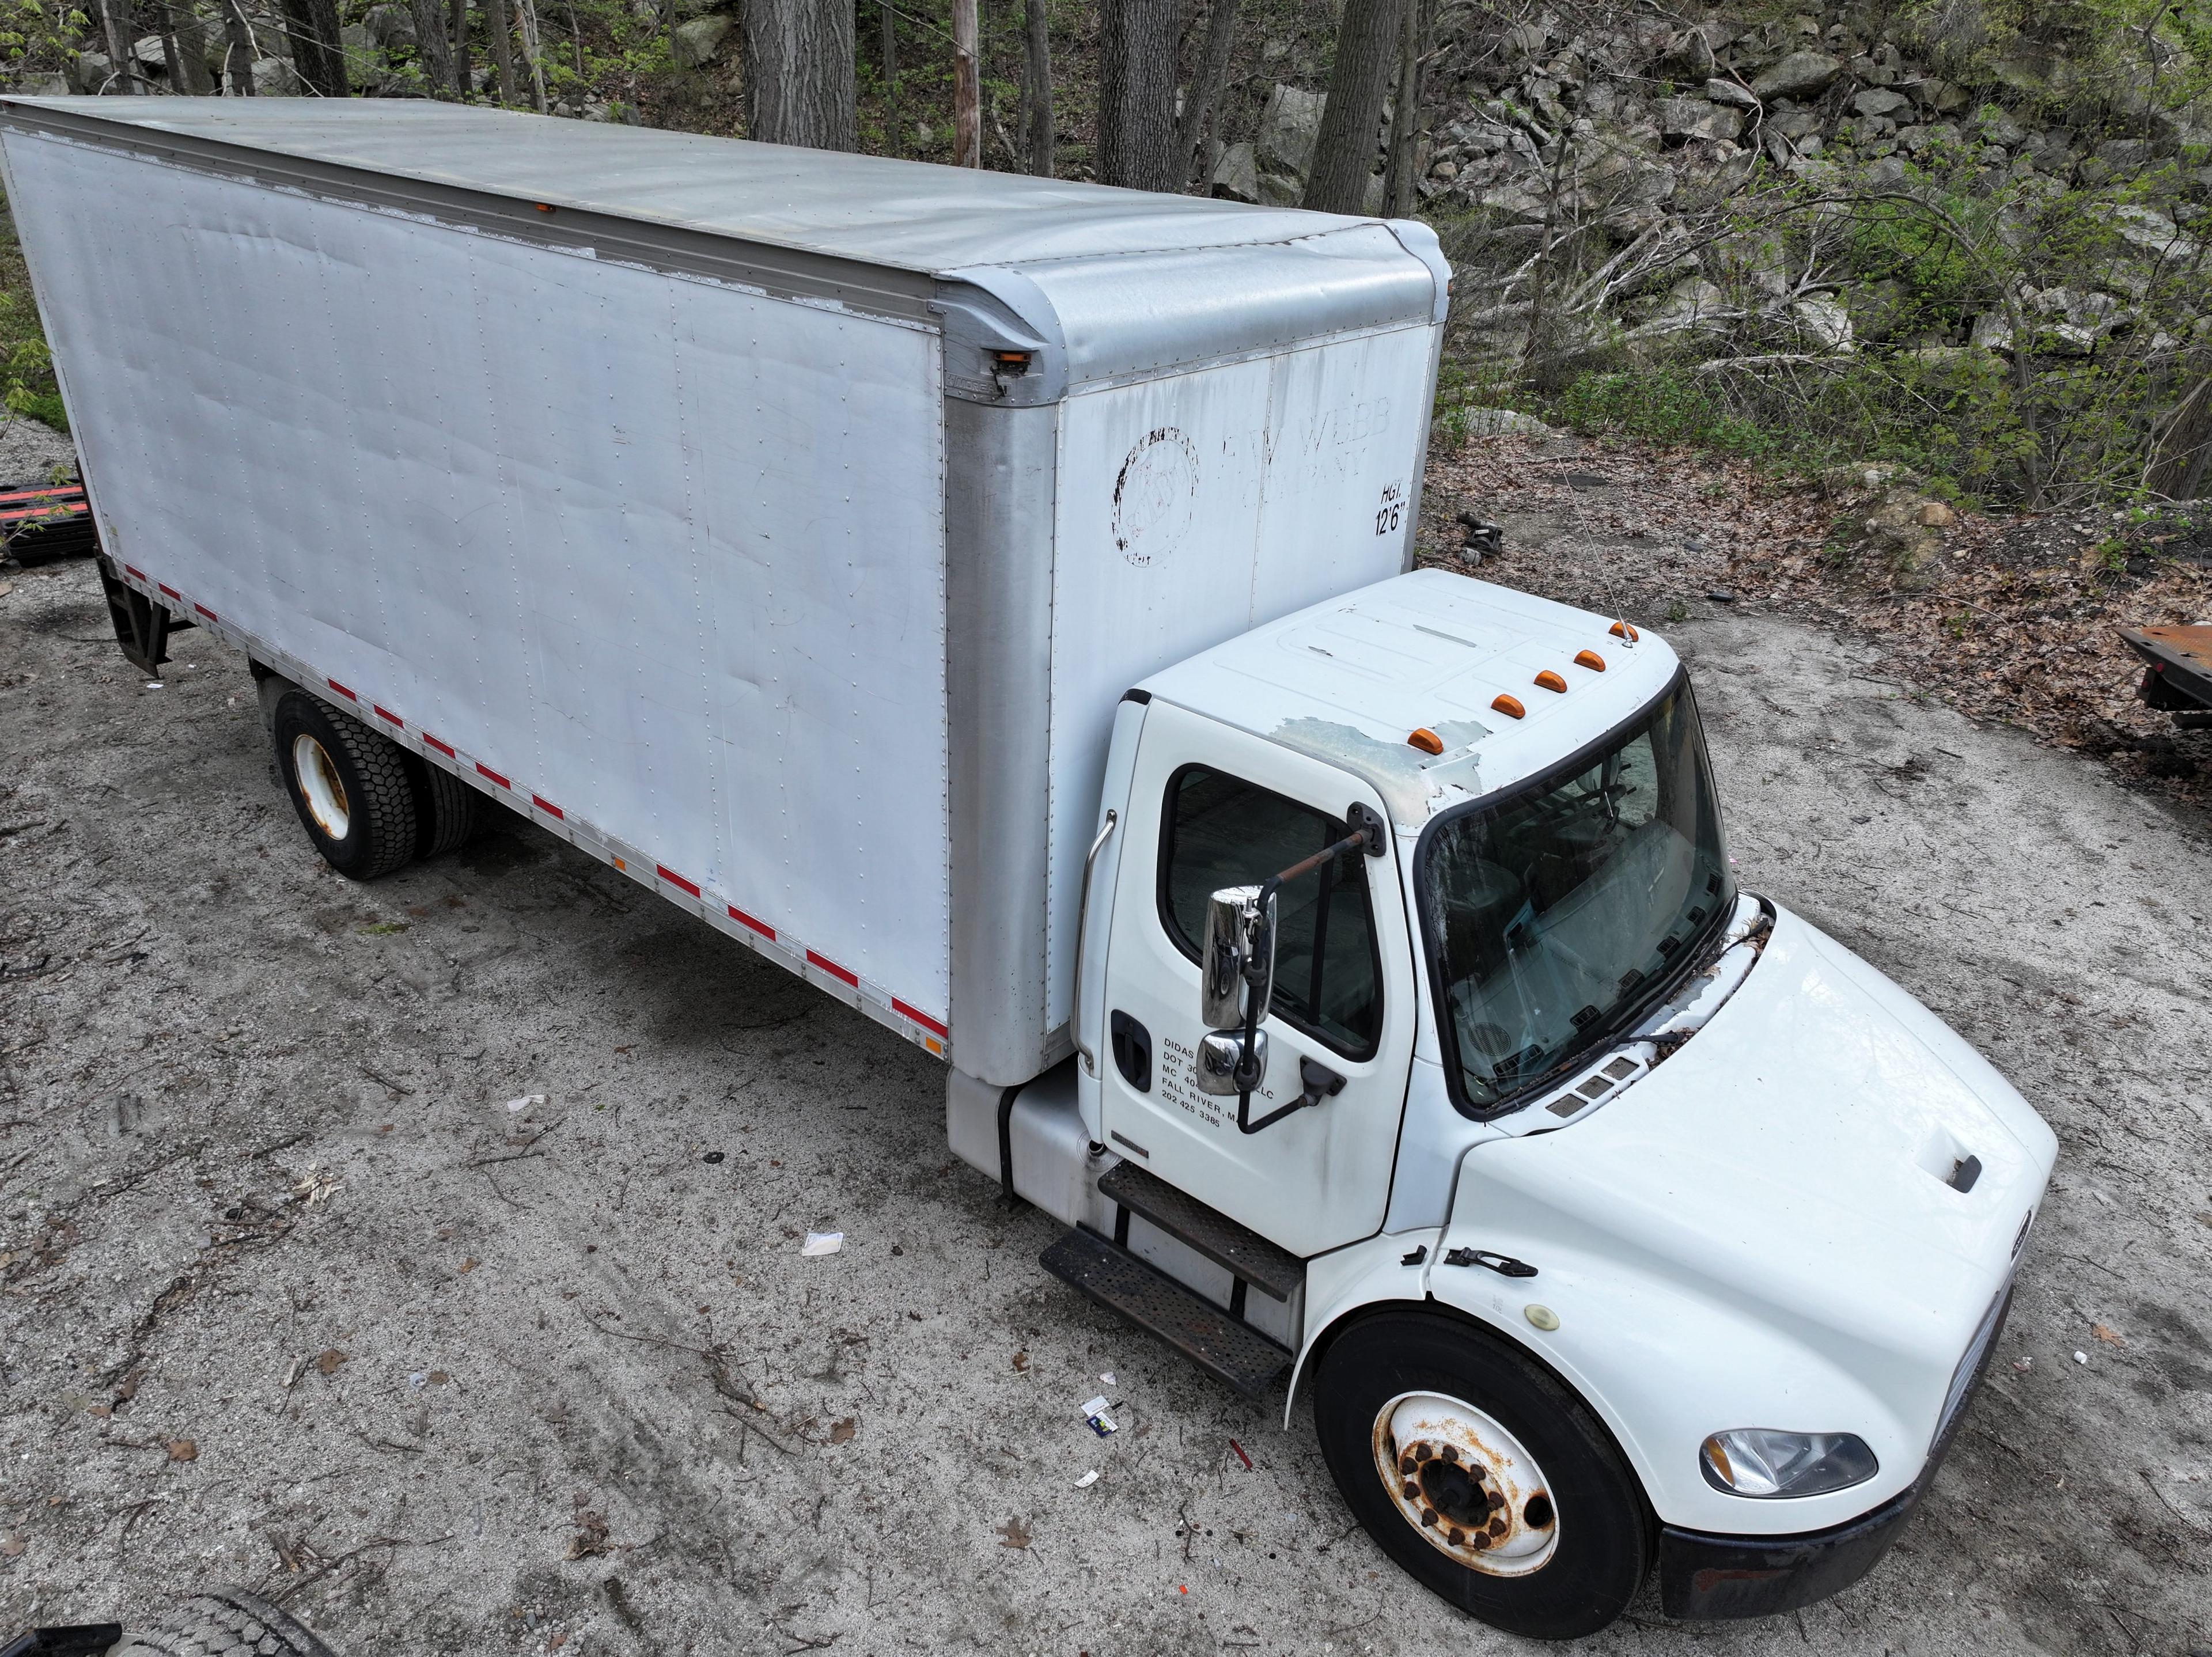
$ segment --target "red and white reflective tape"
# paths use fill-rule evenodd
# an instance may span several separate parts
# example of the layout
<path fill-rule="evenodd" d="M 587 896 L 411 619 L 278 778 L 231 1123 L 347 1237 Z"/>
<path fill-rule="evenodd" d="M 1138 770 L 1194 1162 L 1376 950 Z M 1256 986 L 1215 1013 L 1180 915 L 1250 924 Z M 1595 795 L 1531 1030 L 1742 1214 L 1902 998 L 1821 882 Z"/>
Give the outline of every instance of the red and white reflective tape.
<path fill-rule="evenodd" d="M 366 707 L 392 729 L 391 734 L 481 788 L 527 801 L 532 816 L 550 831 L 702 916 L 720 930 L 759 950 L 941 1057 L 950 1057 L 950 1031 L 946 1022 L 863 980 L 858 973 L 793 939 L 778 928 L 709 892 L 702 883 L 629 847 L 539 795 L 518 786 L 510 777 L 371 700 L 234 623 L 224 622 L 216 611 L 127 564 L 120 568 L 130 580 L 190 610 L 231 642 L 304 688 L 319 684 L 356 707 Z"/>

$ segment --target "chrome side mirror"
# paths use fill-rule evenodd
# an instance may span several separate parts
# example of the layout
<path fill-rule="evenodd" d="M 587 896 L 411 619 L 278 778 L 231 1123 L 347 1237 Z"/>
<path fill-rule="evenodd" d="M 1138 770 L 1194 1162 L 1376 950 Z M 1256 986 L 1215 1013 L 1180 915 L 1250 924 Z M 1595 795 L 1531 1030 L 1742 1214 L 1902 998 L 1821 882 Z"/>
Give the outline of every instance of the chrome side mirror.
<path fill-rule="evenodd" d="M 1243 1029 L 1249 1008 L 1256 1004 L 1258 1023 L 1267 1019 L 1274 971 L 1276 902 L 1272 893 L 1262 907 L 1260 885 L 1221 888 L 1209 898 L 1201 958 L 1201 1022 L 1207 1029 Z"/>
<path fill-rule="evenodd" d="M 1206 1094 L 1234 1096 L 1249 1088 L 1255 1091 L 1264 1082 L 1267 1065 L 1268 1035 L 1263 1029 L 1254 1032 L 1251 1070 L 1248 1082 L 1237 1073 L 1243 1053 L 1243 1040 L 1241 1029 L 1209 1032 L 1200 1039 L 1194 1065 L 1194 1080 L 1199 1090 Z"/>

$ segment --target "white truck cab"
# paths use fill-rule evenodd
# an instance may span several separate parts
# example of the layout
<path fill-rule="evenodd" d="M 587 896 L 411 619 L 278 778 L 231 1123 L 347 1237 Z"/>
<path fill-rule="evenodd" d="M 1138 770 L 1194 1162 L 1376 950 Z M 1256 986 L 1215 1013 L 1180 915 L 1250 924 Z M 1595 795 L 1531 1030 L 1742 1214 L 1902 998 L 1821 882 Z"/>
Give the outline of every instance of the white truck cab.
<path fill-rule="evenodd" d="M 1791 1609 L 1851 1582 L 1881 1557 L 1928 1484 L 1994 1341 L 2056 1149 L 2051 1131 L 1975 1051 L 1876 971 L 1799 918 L 1737 887 L 1692 691 L 1672 649 L 1630 624 L 1438 572 L 1415 572 L 1310 608 L 1156 673 L 1126 695 L 1116 722 L 1086 894 L 1076 1062 L 1006 1101 L 953 1083 L 953 1144 L 1074 1227 L 1047 1265 L 1175 1341 L 1230 1381 L 1256 1390 L 1291 1356 L 1345 1499 L 1398 1563 L 1446 1598 L 1501 1628 L 1566 1638 L 1609 1623 L 1656 1563 L 1671 1615 L 1741 1617 Z M 1227 1017 L 1206 980 L 1224 951 L 1245 998 Z M 1328 858 L 1255 904 L 1262 883 L 1334 846 Z"/>
<path fill-rule="evenodd" d="M 0 99 L 0 167 L 81 452 L 118 643 L 149 674 L 176 628 L 204 628 L 251 665 L 283 780 L 313 853 L 357 880 L 453 851 L 492 801 L 944 1061 L 954 1150 L 1069 1227 L 1042 1264 L 1250 1393 L 1304 1389 L 1344 1498 L 1394 1558 L 1448 1600 L 1506 1630 L 1564 1637 L 1603 1627 L 1656 1568 L 1673 1615 L 1756 1616 L 1833 1592 L 1873 1565 L 1925 1488 L 1990 1347 L 2054 1152 L 2053 1135 L 1969 1046 L 1832 940 L 1736 884 L 1692 695 L 1671 650 L 1632 625 L 1414 566 L 1421 480 L 1451 275 L 1430 228 L 401 100 Z"/>

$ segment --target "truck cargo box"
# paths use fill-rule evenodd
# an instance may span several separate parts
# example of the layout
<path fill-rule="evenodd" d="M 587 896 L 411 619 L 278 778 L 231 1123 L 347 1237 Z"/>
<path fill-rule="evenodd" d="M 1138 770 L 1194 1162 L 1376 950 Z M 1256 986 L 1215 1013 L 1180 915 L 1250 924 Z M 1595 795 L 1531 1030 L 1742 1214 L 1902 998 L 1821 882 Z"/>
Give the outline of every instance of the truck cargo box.
<path fill-rule="evenodd" d="M 1020 1083 L 1067 1051 L 1074 919 L 1116 700 L 1146 674 L 1250 628 L 1408 565 L 1448 275 L 1426 228 L 398 100 L 0 99 L 0 156 L 107 555 L 126 582 L 987 1082 Z"/>

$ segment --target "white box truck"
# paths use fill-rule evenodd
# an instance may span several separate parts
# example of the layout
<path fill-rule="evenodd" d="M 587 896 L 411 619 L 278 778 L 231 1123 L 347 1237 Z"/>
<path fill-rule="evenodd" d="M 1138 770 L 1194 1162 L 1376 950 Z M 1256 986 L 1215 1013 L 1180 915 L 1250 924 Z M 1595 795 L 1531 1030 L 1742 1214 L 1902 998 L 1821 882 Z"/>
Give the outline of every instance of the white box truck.
<path fill-rule="evenodd" d="M 944 1058 L 955 1151 L 1070 1227 L 1042 1263 L 1244 1390 L 1308 1387 L 1325 1457 L 1350 1508 L 1413 1577 L 1500 1628 L 1561 1638 L 1606 1625 L 1655 1570 L 1672 1615 L 1759 1616 L 1831 1593 L 1872 1567 L 1926 1489 L 1991 1352 L 2056 1145 L 2037 1114 L 1963 1040 L 1813 926 L 1736 887 L 1692 690 L 1669 647 L 1632 625 L 1411 565 L 1413 528 L 1449 274 L 1426 228 L 418 103 L 0 100 L 0 157 L 97 512 L 118 639 L 150 668 L 175 625 L 207 627 L 249 658 L 302 826 L 333 865 L 366 878 L 456 843 L 487 794 Z"/>

